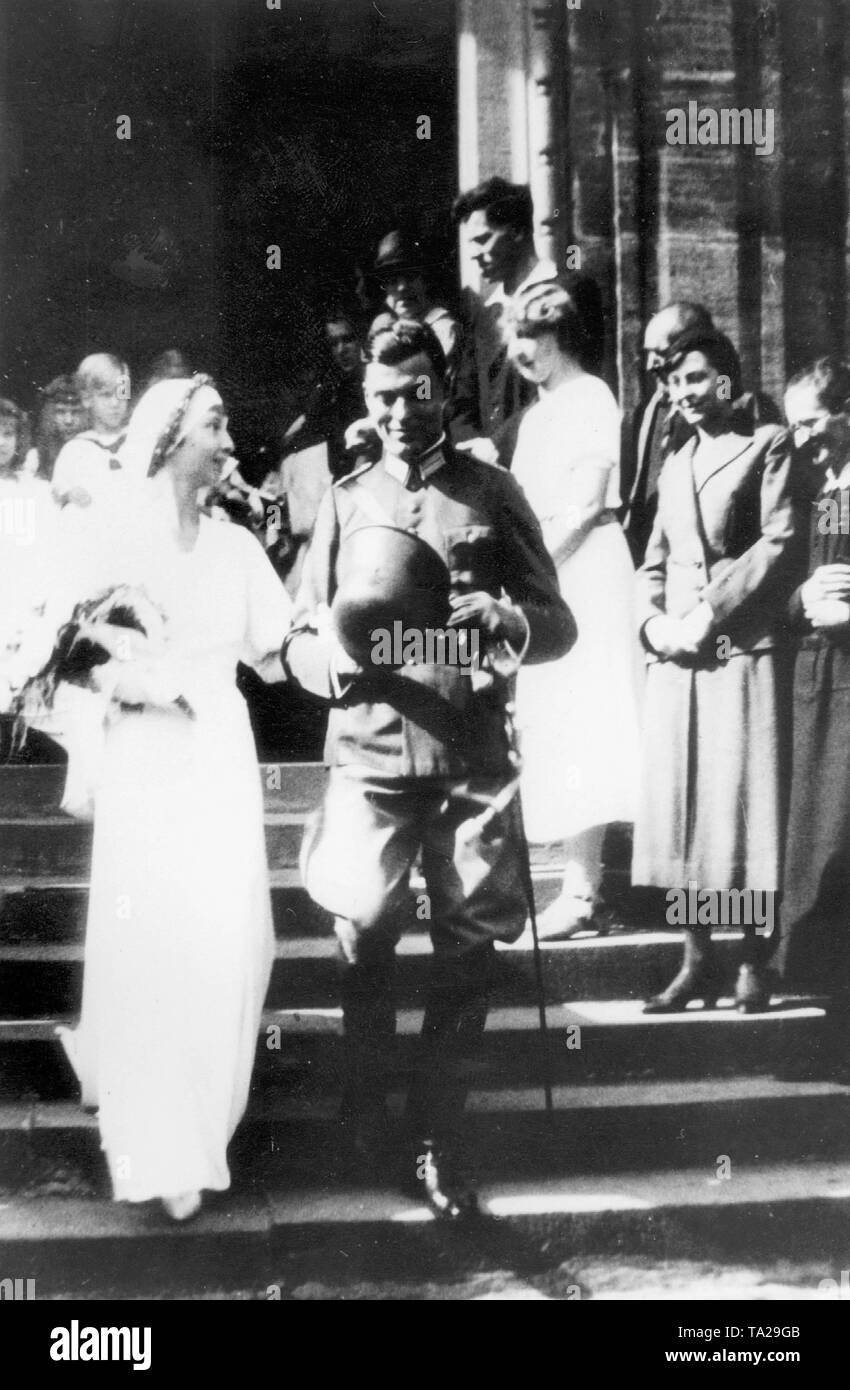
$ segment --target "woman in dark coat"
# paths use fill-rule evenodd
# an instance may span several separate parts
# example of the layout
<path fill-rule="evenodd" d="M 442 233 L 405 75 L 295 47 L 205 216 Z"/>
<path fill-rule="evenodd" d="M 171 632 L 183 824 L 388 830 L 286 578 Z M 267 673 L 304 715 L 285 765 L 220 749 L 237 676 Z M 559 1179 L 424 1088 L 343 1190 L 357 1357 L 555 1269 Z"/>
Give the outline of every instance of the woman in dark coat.
<path fill-rule="evenodd" d="M 794 671 L 793 768 L 784 878 L 781 943 L 777 959 L 788 988 L 820 990 L 829 994 L 836 1042 L 843 1022 L 845 1043 L 850 1023 L 850 708 L 850 367 L 834 359 L 822 358 L 788 382 L 785 404 L 799 458 L 801 481 L 808 475 L 808 559 L 804 579 L 790 599 L 790 615 L 799 639 Z"/>
<path fill-rule="evenodd" d="M 731 403 L 741 392 L 739 360 L 731 343 L 718 331 L 693 328 L 676 338 L 667 357 L 667 384 L 672 400 L 693 434 L 665 464 L 660 477 L 658 510 L 644 565 L 638 575 L 641 636 L 648 654 L 642 786 L 634 837 L 633 883 L 669 889 L 740 890 L 774 894 L 778 891 L 782 840 L 780 707 L 777 650 L 783 610 L 791 587 L 795 520 L 790 491 L 791 450 L 788 434 L 776 425 L 756 426 L 736 414 Z M 712 1006 L 722 987 L 713 953 L 710 929 L 689 920 L 685 926 L 684 964 L 669 987 L 645 1005 L 646 1013 L 675 1012 L 697 997 Z M 736 1007 L 748 1013 L 768 1006 L 769 994 L 752 925 L 747 929 L 735 991 Z"/>

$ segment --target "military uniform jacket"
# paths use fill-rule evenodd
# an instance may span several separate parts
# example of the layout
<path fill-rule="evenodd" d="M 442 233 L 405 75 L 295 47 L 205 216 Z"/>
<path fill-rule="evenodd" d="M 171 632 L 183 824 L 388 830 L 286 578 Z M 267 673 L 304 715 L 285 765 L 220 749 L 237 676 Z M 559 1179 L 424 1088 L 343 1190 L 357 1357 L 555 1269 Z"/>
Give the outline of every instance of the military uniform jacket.
<path fill-rule="evenodd" d="M 486 590 L 497 597 L 504 593 L 524 614 L 530 631 L 524 660 L 537 663 L 564 655 L 576 636 L 571 614 L 559 594 L 556 574 L 536 519 L 517 482 L 503 470 L 444 446 L 437 467 L 414 492 L 380 463 L 367 464 L 329 489 L 321 505 L 282 659 L 289 673 L 301 687 L 332 701 L 325 754 L 327 764 L 366 764 L 394 776 L 460 776 L 500 772 L 508 768 L 505 705 L 511 693 L 511 682 L 497 676 L 485 689 L 460 667 L 428 663 L 349 678 L 339 687 L 332 671 L 333 638 L 323 614 L 333 600 L 337 585 L 336 563 L 341 542 L 356 529 L 373 524 L 361 490 L 371 494 L 392 524 L 416 534 L 433 547 L 449 568 L 453 593 Z"/>

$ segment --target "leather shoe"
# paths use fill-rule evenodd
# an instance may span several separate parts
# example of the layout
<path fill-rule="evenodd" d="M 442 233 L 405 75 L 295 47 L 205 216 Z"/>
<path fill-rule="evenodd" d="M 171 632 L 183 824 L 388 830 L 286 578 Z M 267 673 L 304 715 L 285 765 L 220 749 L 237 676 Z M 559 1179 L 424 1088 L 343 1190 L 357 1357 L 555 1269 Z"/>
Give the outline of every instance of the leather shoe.
<path fill-rule="evenodd" d="M 415 1165 L 410 1192 L 428 1206 L 441 1221 L 457 1222 L 469 1219 L 478 1214 L 477 1195 L 470 1191 L 462 1193 L 456 1192 L 447 1172 L 448 1164 L 446 1157 L 431 1145 L 424 1145 L 414 1160 Z"/>
<path fill-rule="evenodd" d="M 740 965 L 735 987 L 735 1007 L 738 1012 L 746 1014 L 763 1013 L 770 1009 L 771 993 L 770 982 L 764 971 L 754 964 L 745 962 Z"/>
<path fill-rule="evenodd" d="M 701 998 L 704 1010 L 710 1010 L 716 1007 L 720 991 L 720 980 L 715 970 L 697 969 L 689 970 L 683 969 L 666 990 L 648 1000 L 643 1006 L 642 1013 L 650 1015 L 683 1012 L 691 1002 Z"/>

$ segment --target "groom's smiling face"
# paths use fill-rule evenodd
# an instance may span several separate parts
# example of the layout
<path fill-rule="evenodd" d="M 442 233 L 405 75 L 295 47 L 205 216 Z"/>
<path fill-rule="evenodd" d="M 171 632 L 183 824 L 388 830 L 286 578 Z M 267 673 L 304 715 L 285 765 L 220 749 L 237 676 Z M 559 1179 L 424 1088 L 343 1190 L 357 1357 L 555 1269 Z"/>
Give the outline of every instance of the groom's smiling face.
<path fill-rule="evenodd" d="M 370 417 L 386 450 L 406 462 L 414 461 L 436 443 L 442 433 L 443 387 L 426 353 L 418 353 L 397 365 L 369 361 L 365 372 L 364 391 Z"/>

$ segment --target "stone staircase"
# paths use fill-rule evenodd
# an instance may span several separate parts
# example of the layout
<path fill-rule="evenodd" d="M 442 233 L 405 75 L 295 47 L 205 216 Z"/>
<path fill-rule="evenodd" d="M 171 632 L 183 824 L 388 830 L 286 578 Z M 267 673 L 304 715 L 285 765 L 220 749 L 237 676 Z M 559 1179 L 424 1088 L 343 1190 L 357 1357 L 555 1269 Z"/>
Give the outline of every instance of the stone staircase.
<path fill-rule="evenodd" d="M 550 1065 L 556 1101 L 552 1124 L 544 1114 L 532 954 L 526 940 L 499 951 L 497 985 L 482 1054 L 473 1067 L 468 1122 L 469 1158 L 482 1178 L 482 1206 L 492 1216 L 467 1233 L 445 1232 L 424 1210 L 394 1191 L 355 1188 L 339 1174 L 333 1140 L 343 1047 L 329 919 L 309 902 L 298 880 L 297 855 L 304 816 L 322 796 L 323 770 L 307 763 L 259 768 L 266 791 L 266 824 L 277 946 L 249 1113 L 233 1144 L 233 1190 L 209 1201 L 198 1221 L 176 1230 L 154 1210 L 111 1203 L 94 1118 L 78 1107 L 72 1078 L 53 1037 L 56 1023 L 74 1018 L 80 1001 L 90 829 L 58 812 L 64 773 L 60 767 L 0 767 L 0 1275 L 37 1279 L 38 1296 L 111 1294 L 197 1297 L 210 1290 L 240 1290 L 256 1297 L 322 1282 L 355 1289 L 365 1280 L 446 1279 L 465 1269 L 548 1270 L 576 1259 L 615 1254 L 619 1258 L 812 1261 L 825 1278 L 847 1265 L 850 1245 L 850 1087 L 777 1081 L 769 1072 L 776 1046 L 810 1049 L 824 1023 L 817 1000 L 782 1000 L 769 1014 L 740 1018 L 730 1007 L 645 1018 L 640 1002 L 674 973 L 680 944 L 649 897 L 628 893 L 624 842 L 613 838 L 606 890 L 618 922 L 607 935 L 544 947 Z M 399 1036 L 391 1108 L 399 1112 L 421 1011 L 430 944 L 424 931 L 403 938 L 398 959 Z M 558 864 L 541 854 L 532 863 L 539 906 L 557 892 Z M 736 937 L 726 932 L 718 943 L 733 978 Z"/>

